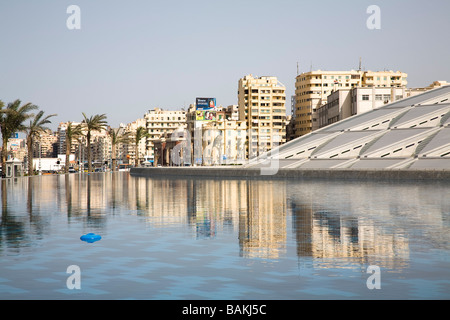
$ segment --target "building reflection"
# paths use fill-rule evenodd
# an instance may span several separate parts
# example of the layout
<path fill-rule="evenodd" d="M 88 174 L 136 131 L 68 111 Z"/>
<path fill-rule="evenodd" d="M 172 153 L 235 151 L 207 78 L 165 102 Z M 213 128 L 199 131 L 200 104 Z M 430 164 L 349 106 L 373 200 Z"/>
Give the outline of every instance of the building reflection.
<path fill-rule="evenodd" d="M 442 246 L 442 239 L 447 239 L 445 220 L 442 215 L 450 210 L 448 202 L 442 201 L 443 193 L 425 196 L 427 192 L 434 193 L 425 187 L 403 186 L 394 195 L 386 186 L 342 185 L 333 186 L 316 182 L 293 183 L 282 180 L 259 180 L 151 178 L 132 177 L 127 173 L 68 174 L 56 176 L 9 179 L 1 179 L 2 213 L 0 223 L 0 248 L 25 246 L 31 241 L 29 231 L 39 239 L 49 232 L 52 214 L 67 214 L 68 223 L 80 222 L 102 228 L 113 215 L 135 215 L 153 228 L 186 227 L 194 238 L 213 241 L 223 235 L 235 234 L 239 250 L 235 253 L 247 258 L 279 259 L 286 255 L 288 246 L 293 236 L 298 259 L 311 261 L 317 267 L 343 266 L 337 261 L 350 261 L 357 264 L 376 264 L 382 267 L 397 269 L 405 267 L 409 261 L 410 234 L 419 231 L 432 242 Z M 411 228 L 407 228 L 404 218 L 411 220 Z M 427 206 L 427 213 L 420 210 L 420 204 Z M 402 227 L 396 227 L 395 220 L 400 218 Z"/>
<path fill-rule="evenodd" d="M 294 202 L 292 206 L 293 210 L 293 220 L 297 246 L 297 254 L 299 258 L 310 257 L 315 267 L 328 267 L 336 263 L 338 258 L 342 261 L 366 265 L 375 264 L 380 267 L 392 269 L 400 269 L 408 266 L 409 256 L 409 241 L 403 230 L 386 231 L 368 219 L 344 216 L 330 210 L 314 210 L 312 206 L 303 203 L 299 204 Z"/>
<path fill-rule="evenodd" d="M 286 187 L 284 183 L 277 181 L 278 182 L 267 181 L 260 183 L 251 183 L 255 181 L 251 181 L 247 184 L 246 211 L 240 215 L 239 228 L 239 241 L 242 255 L 250 257 L 254 257 L 275 259 L 285 252 L 286 248 Z"/>

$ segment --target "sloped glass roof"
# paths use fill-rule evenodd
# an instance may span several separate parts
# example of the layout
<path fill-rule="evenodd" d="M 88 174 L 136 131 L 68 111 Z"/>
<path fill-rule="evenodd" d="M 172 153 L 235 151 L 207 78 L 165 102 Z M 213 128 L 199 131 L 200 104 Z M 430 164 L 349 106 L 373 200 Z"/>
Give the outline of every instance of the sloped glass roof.
<path fill-rule="evenodd" d="M 404 161 L 404 159 L 366 159 L 362 160 L 362 159 L 353 164 L 351 167 L 353 169 L 380 169 L 388 167 Z"/>
<path fill-rule="evenodd" d="M 322 154 L 329 152 L 329 151 L 340 147 L 347 148 L 349 144 L 353 143 L 357 144 L 361 144 L 361 139 L 370 136 L 374 135 L 374 131 L 347 131 L 342 133 L 312 154 L 312 155 L 316 156 L 320 156 Z M 380 132 L 379 130 L 375 132 Z"/>
<path fill-rule="evenodd" d="M 319 159 L 315 159 L 304 163 L 298 168 L 305 169 L 323 169 L 330 168 L 337 165 L 341 164 L 349 160 L 344 159 L 328 159 L 322 160 L 324 159 L 317 160 Z"/>
<path fill-rule="evenodd" d="M 414 168 L 433 169 L 450 169 L 450 92 L 450 86 L 446 86 L 428 91 L 340 121 L 293 140 L 271 151 L 269 155 L 275 157 L 279 157 L 279 167 L 306 169 L 324 169 L 336 167 L 356 169 L 385 169 L 389 168 L 402 169 Z M 247 165 L 256 167 L 263 166 L 264 156 L 252 162 Z"/>
<path fill-rule="evenodd" d="M 401 128 L 404 124 L 417 125 L 425 125 L 432 126 L 437 124 L 435 123 L 440 121 L 442 115 L 444 115 L 450 111 L 450 104 L 438 104 L 434 105 L 428 105 L 418 106 L 411 109 L 398 119 L 398 120 L 391 124 L 392 127 L 397 128 L 395 127 Z M 413 124 L 410 122 L 414 122 L 417 118 L 417 123 Z M 427 121 L 426 123 L 422 123 L 423 121 Z M 433 119 L 435 121 L 429 121 Z"/>
<path fill-rule="evenodd" d="M 430 130 L 429 128 L 412 128 L 410 129 L 399 129 L 391 130 L 381 137 L 362 153 L 361 156 L 367 155 L 373 152 L 380 149 L 385 149 L 393 145 L 397 145 L 401 141 L 408 138 L 424 133 Z M 423 139 L 425 138 L 418 137 L 418 139 Z"/>
<path fill-rule="evenodd" d="M 450 152 L 450 127 L 444 127 L 431 139 L 419 153 L 418 156 L 421 157 L 425 156 L 430 152 L 437 149 L 439 150 L 439 153 L 435 155 L 438 156 L 443 156 L 445 153 Z M 447 146 L 446 148 L 442 149 L 443 146 Z M 450 154 L 447 156 L 450 157 Z"/>

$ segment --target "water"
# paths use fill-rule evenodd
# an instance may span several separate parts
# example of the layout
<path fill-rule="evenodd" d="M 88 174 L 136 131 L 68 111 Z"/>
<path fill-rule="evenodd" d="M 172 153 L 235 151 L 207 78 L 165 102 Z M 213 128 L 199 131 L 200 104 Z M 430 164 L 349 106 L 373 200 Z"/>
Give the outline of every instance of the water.
<path fill-rule="evenodd" d="M 0 299 L 232 299 L 286 299 L 450 299 L 449 243 L 450 235 L 450 183 L 405 183 L 262 180 L 145 178 L 131 176 L 125 172 L 112 173 L 75 174 L 1 180 L 2 212 L 0 223 Z M 69 289 L 66 282 L 72 274 L 66 272 L 71 264 L 80 268 L 80 289 Z M 80 240 L 80 236 L 90 232 L 102 235 L 101 241 L 87 243 Z M 378 266 L 380 273 L 368 273 L 369 266 Z M 368 278 L 371 284 L 379 284 L 380 288 L 368 289 Z"/>

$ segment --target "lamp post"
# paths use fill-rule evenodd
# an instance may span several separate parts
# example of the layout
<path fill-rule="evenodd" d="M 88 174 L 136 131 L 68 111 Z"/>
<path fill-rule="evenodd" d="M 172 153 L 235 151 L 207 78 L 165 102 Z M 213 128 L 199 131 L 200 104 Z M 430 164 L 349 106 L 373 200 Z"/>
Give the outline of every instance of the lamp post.
<path fill-rule="evenodd" d="M 40 135 L 39 137 L 39 175 L 42 175 L 41 164 L 41 139 L 40 141 L 41 137 Z"/>

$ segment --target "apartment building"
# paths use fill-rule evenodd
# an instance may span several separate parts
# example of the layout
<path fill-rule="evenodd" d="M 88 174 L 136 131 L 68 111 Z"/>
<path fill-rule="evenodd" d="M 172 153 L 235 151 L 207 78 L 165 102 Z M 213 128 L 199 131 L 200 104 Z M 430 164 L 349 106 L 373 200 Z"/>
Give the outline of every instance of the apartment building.
<path fill-rule="evenodd" d="M 123 135 L 127 135 L 130 139 L 124 143 L 120 143 L 116 148 L 116 158 L 121 159 L 123 163 L 129 163 L 134 164 L 136 156 L 135 140 L 135 136 L 137 128 L 140 127 L 146 128 L 147 119 L 141 118 L 127 124 L 121 124 L 117 134 Z M 146 139 L 142 139 L 138 145 L 138 158 L 141 160 L 148 156 Z"/>
<path fill-rule="evenodd" d="M 239 120 L 246 122 L 248 133 L 248 143 L 246 149 L 249 158 L 272 149 L 274 145 L 286 142 L 286 90 L 284 85 L 278 81 L 277 77 L 271 76 L 254 77 L 252 74 L 245 76 L 239 80 L 238 87 L 238 100 Z"/>
<path fill-rule="evenodd" d="M 245 146 L 247 139 L 247 127 L 245 121 L 227 120 L 220 120 L 218 121 L 208 122 L 202 127 L 203 135 L 202 143 L 203 165 L 210 165 L 243 163 L 246 159 Z"/>
<path fill-rule="evenodd" d="M 91 145 L 92 161 L 99 166 L 111 161 L 112 153 L 112 149 L 111 140 L 109 134 L 108 135 L 109 127 L 105 130 L 99 131 L 91 131 Z"/>
<path fill-rule="evenodd" d="M 26 159 L 27 153 L 26 143 L 26 139 L 16 137 L 18 138 L 10 138 L 8 141 L 6 151 L 5 149 L 6 154 L 6 158 L 15 158 L 21 161 L 23 161 Z M 1 150 L 1 154 L 4 151 L 2 150 Z M 0 148 L 1 149 L 1 145 Z"/>
<path fill-rule="evenodd" d="M 246 121 L 239 121 L 239 110 L 238 105 L 230 105 L 226 107 L 219 106 L 213 111 L 214 115 L 214 120 L 197 120 L 196 112 L 197 110 L 195 105 L 191 104 L 186 115 L 186 122 L 191 141 L 192 163 L 195 165 L 211 165 L 219 163 L 240 163 L 246 159 L 245 147 L 247 142 L 247 128 Z"/>
<path fill-rule="evenodd" d="M 164 110 L 160 108 L 156 108 L 148 111 L 144 116 L 146 128 L 149 136 L 146 140 L 146 145 L 147 155 L 149 159 L 154 159 L 155 155 L 155 141 L 159 140 L 163 134 L 170 133 L 179 128 L 186 128 L 186 111 L 182 110 Z"/>
<path fill-rule="evenodd" d="M 57 141 L 57 154 L 65 154 L 66 152 L 66 130 L 69 124 L 69 122 L 60 122 L 57 129 L 56 133 Z M 76 152 L 77 148 L 75 143 L 72 143 L 71 150 L 72 154 Z M 71 122 L 73 128 L 74 127 L 81 124 L 80 123 L 80 122 Z"/>
<path fill-rule="evenodd" d="M 296 137 L 306 134 L 319 128 L 318 109 L 323 105 L 327 103 L 327 97 L 334 91 L 341 89 L 350 89 L 356 87 L 381 87 L 385 88 L 398 87 L 406 87 L 407 83 L 407 74 L 399 71 L 363 71 L 359 70 L 341 71 L 329 71 L 317 70 L 299 74 L 296 78 L 295 89 L 295 111 L 293 117 L 295 117 L 294 129 L 294 133 Z"/>
<path fill-rule="evenodd" d="M 354 115 L 363 113 L 380 107 L 386 104 L 408 97 L 408 90 L 404 87 L 376 87 L 357 87 L 340 89 L 331 93 L 327 98 L 327 103 L 321 106 L 317 109 L 318 123 L 319 128 L 326 126 Z"/>
<path fill-rule="evenodd" d="M 450 85 L 445 81 L 435 81 L 428 86 L 419 88 L 393 87 L 376 86 L 368 87 L 355 87 L 351 89 L 340 89 L 330 94 L 327 98 L 327 103 L 318 108 L 318 119 L 320 128 L 351 116 L 369 111 L 381 107 L 386 104 L 390 103 L 428 91 L 443 86 Z"/>
<path fill-rule="evenodd" d="M 57 133 L 55 133 L 50 130 L 45 131 L 40 133 L 39 138 L 34 141 L 33 146 L 33 157 L 53 158 L 57 157 L 58 151 L 58 138 Z"/>

